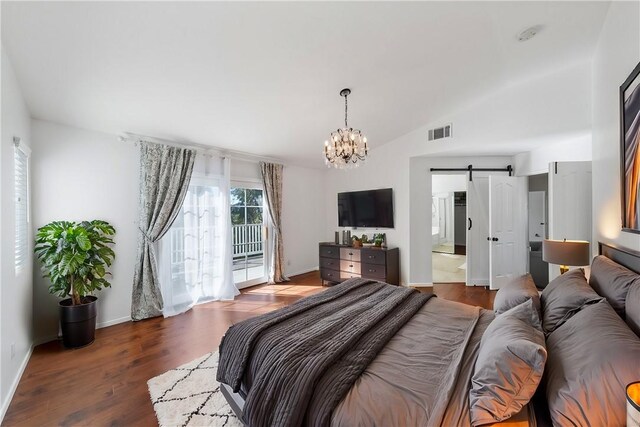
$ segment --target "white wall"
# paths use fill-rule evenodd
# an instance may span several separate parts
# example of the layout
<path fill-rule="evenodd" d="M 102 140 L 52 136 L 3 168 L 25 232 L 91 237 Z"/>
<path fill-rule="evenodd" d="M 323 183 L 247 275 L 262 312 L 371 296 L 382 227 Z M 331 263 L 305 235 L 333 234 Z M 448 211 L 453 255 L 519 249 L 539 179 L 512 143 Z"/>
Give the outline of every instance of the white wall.
<path fill-rule="evenodd" d="M 633 249 L 640 250 L 640 235 L 621 231 L 620 164 L 619 88 L 640 61 L 640 2 L 612 2 L 599 39 L 593 62 L 593 179 L 593 207 L 594 243 L 598 241 L 612 242 Z M 593 244 L 593 252 L 597 254 L 597 243 Z"/>
<path fill-rule="evenodd" d="M 293 275 L 317 269 L 319 260 L 318 243 L 325 240 L 333 241 L 333 235 L 325 236 L 326 222 L 324 204 L 324 179 L 326 172 L 320 169 L 312 169 L 286 165 L 283 174 L 283 228 L 285 269 L 286 275 Z"/>
<path fill-rule="evenodd" d="M 23 98 L 10 62 L 3 49 L 1 55 L 1 94 L 2 104 L 0 157 L 1 161 L 0 174 L 1 196 L 0 202 L 1 222 L 0 234 L 1 238 L 0 259 L 1 270 L 0 311 L 0 422 L 4 415 L 31 350 L 32 342 L 32 307 L 33 289 L 31 257 L 28 257 L 27 265 L 16 274 L 14 267 L 15 216 L 14 191 L 14 170 L 13 157 L 14 151 L 13 136 L 19 137 L 27 146 L 31 146 L 30 123 L 30 114 Z M 29 254 L 34 249 L 29 237 Z M 10 349 L 14 345 L 14 355 Z"/>
<path fill-rule="evenodd" d="M 98 293 L 98 325 L 103 326 L 127 320 L 130 316 L 132 280 L 136 255 L 137 235 L 136 225 L 138 202 L 138 155 L 134 144 L 119 142 L 115 136 L 41 121 L 32 120 L 33 151 L 32 156 L 33 185 L 32 206 L 34 229 L 54 220 L 69 220 L 73 221 L 99 219 L 107 221 L 115 227 L 115 260 L 110 270 L 113 275 L 110 281 L 112 286 Z M 40 265 L 34 265 L 34 329 L 36 340 L 40 342 L 55 338 L 58 331 L 58 298 L 48 293 L 48 282 L 40 276 Z"/>
<path fill-rule="evenodd" d="M 515 169 L 516 176 L 528 176 L 545 173 L 549 173 L 549 165 L 551 162 L 572 161 L 592 161 L 592 146 L 591 135 L 590 133 L 583 136 L 554 144 L 551 146 L 545 146 L 531 151 L 518 154 L 514 157 Z"/>
<path fill-rule="evenodd" d="M 462 173 L 460 174 L 448 174 L 444 175 L 432 174 L 432 194 L 445 193 L 467 191 L 467 173 Z"/>

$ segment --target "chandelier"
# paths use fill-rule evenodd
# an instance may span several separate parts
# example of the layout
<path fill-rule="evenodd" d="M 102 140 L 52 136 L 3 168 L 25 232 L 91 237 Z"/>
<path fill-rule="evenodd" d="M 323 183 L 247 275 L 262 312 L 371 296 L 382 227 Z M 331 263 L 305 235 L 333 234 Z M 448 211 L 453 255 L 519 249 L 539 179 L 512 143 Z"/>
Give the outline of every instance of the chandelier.
<path fill-rule="evenodd" d="M 351 91 L 350 89 L 346 88 L 340 91 L 340 96 L 345 97 L 345 119 L 344 128 L 340 128 L 330 134 L 330 139 L 325 141 L 324 148 L 325 163 L 328 167 L 332 167 L 343 169 L 345 168 L 358 167 L 360 162 L 364 161 L 368 153 L 367 139 L 360 130 L 355 129 L 348 127 L 347 120 L 347 115 L 348 111 L 347 104 L 347 98 Z"/>

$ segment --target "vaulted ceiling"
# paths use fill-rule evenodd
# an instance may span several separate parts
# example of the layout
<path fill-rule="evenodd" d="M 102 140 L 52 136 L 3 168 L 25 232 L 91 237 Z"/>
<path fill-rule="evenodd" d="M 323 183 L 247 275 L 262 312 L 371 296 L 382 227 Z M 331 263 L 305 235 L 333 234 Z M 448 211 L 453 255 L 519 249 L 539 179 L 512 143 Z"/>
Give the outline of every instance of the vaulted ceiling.
<path fill-rule="evenodd" d="M 33 117 L 78 127 L 118 134 L 126 131 L 282 158 L 310 165 L 321 165 L 321 147 L 329 132 L 342 124 L 344 105 L 338 93 L 343 87 L 351 87 L 349 125 L 364 130 L 373 148 L 449 113 L 458 106 L 518 81 L 550 73 L 590 58 L 608 7 L 608 2 L 454 2 L 211 2 L 2 2 L 2 43 L 11 60 Z M 537 23 L 545 26 L 537 37 L 521 44 L 515 35 Z"/>

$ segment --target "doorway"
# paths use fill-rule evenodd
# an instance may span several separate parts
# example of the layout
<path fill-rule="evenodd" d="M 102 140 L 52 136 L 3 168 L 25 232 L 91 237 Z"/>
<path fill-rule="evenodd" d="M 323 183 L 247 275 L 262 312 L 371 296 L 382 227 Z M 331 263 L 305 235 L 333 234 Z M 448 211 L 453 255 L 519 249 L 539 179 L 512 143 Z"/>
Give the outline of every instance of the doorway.
<path fill-rule="evenodd" d="M 266 239 L 267 235 L 265 222 L 267 212 L 265 206 L 262 187 L 259 183 L 232 182 L 230 202 L 230 210 L 232 229 L 233 271 L 234 282 L 239 289 L 265 282 L 267 277 L 267 271 L 265 265 L 267 244 Z"/>
<path fill-rule="evenodd" d="M 466 255 L 467 225 L 466 198 L 467 192 L 467 184 L 466 175 L 462 174 L 454 175 L 432 175 L 432 234 L 431 238 L 432 250 L 432 277 L 434 283 L 465 283 L 467 263 Z"/>
<path fill-rule="evenodd" d="M 529 271 L 535 283 L 538 288 L 544 288 L 548 282 L 549 272 L 548 264 L 542 259 L 542 241 L 548 237 L 548 173 L 533 175 L 528 177 L 528 223 L 529 257 Z"/>

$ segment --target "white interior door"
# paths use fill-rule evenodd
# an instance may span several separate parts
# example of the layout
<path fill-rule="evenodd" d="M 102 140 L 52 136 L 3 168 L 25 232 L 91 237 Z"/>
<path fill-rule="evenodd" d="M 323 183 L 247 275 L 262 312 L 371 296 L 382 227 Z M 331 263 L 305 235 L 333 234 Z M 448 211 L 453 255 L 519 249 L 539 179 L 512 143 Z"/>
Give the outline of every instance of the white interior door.
<path fill-rule="evenodd" d="M 490 289 L 498 289 L 507 281 L 513 277 L 527 273 L 527 183 L 525 177 L 511 177 L 494 175 L 489 177 L 489 265 Z"/>
<path fill-rule="evenodd" d="M 565 239 L 570 240 L 581 240 L 592 241 L 592 162 L 555 162 L 550 164 L 549 177 L 549 238 L 557 240 Z M 549 280 L 552 280 L 560 274 L 558 265 L 549 264 Z"/>
<path fill-rule="evenodd" d="M 479 285 L 489 285 L 489 247 L 486 239 L 489 234 L 489 184 L 488 177 L 478 177 L 474 176 L 472 181 L 467 182 L 467 217 L 468 215 L 466 239 L 467 273 L 466 282 L 468 286 Z"/>

